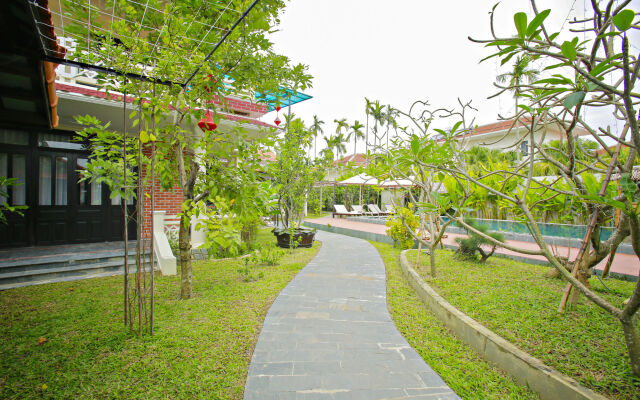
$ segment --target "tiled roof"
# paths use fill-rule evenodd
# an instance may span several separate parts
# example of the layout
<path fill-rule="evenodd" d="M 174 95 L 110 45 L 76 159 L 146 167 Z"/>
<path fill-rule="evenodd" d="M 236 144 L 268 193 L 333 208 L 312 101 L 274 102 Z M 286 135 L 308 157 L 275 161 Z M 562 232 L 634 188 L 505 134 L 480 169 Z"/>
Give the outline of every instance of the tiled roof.
<path fill-rule="evenodd" d="M 269 162 L 275 162 L 277 161 L 277 157 L 275 153 L 271 151 L 267 151 L 263 152 L 264 151 L 259 151 L 259 155 L 262 161 Z"/>
<path fill-rule="evenodd" d="M 43 22 L 41 29 L 45 30 L 44 38 L 41 37 L 45 44 L 53 53 L 57 57 L 64 58 L 66 54 L 66 48 L 58 44 L 54 26 L 53 25 L 51 12 L 48 7 L 48 0 L 37 0 L 38 6 L 39 20 Z M 59 65 L 45 60 L 44 65 L 45 76 L 51 116 L 51 124 L 53 128 L 57 128 L 59 120 L 57 111 L 58 97 L 57 99 L 55 80 L 56 76 L 55 69 Z"/>
<path fill-rule="evenodd" d="M 361 153 L 358 153 L 354 154 L 348 155 L 338 160 L 334 161 L 334 166 L 341 165 L 346 165 L 349 163 L 351 163 L 355 165 L 364 165 L 366 162 L 366 158 L 365 154 Z"/>
<path fill-rule="evenodd" d="M 480 126 L 476 126 L 468 136 L 472 136 L 479 135 L 496 132 L 506 131 L 510 129 L 515 129 L 516 125 L 514 120 L 507 120 L 503 121 L 500 121 L 485 125 Z M 530 123 L 531 119 L 529 118 L 521 118 L 517 126 L 518 127 L 526 126 Z M 582 136 L 588 134 L 588 131 L 577 126 L 574 130 L 578 136 Z"/>
<path fill-rule="evenodd" d="M 124 95 L 120 94 L 108 93 L 92 88 L 66 84 L 58 82 L 56 82 L 56 89 L 61 91 L 84 95 L 107 100 L 122 101 Z M 218 114 L 222 115 L 224 119 L 270 128 L 276 128 L 276 126 L 261 121 L 243 116 L 222 112 L 218 112 Z M 131 96 L 127 96 L 126 101 L 129 103 L 134 103 L 135 98 Z"/>

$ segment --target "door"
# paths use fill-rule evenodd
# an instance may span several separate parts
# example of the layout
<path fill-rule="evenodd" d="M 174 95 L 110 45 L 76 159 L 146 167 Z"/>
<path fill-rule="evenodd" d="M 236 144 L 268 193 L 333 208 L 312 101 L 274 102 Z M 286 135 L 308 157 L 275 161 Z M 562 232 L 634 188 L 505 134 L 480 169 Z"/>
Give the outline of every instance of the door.
<path fill-rule="evenodd" d="M 123 241 L 124 215 L 120 197 L 110 199 L 108 187 L 103 184 L 83 179 L 82 171 L 87 169 L 88 155 L 68 152 L 39 151 L 38 159 L 39 163 L 38 194 L 38 205 L 36 219 L 36 245 L 52 245 L 66 243 L 87 243 L 105 241 Z M 129 223 L 129 239 L 135 239 L 135 220 Z M 131 199 L 127 207 L 130 215 L 135 210 Z"/>
<path fill-rule="evenodd" d="M 51 245 L 73 243 L 73 226 L 75 222 L 73 213 L 74 203 L 73 189 L 75 178 L 73 168 L 74 155 L 64 152 L 40 151 L 37 160 L 38 187 L 37 196 L 37 206 L 34 211 L 35 217 L 35 245 Z"/>
<path fill-rule="evenodd" d="M 108 199 L 106 185 L 96 182 L 92 182 L 83 179 L 82 171 L 86 170 L 88 158 L 82 155 L 75 156 L 75 164 L 74 177 L 76 184 L 74 196 L 76 205 L 73 214 L 74 221 L 73 228 L 73 243 L 86 243 L 110 240 L 108 234 L 104 228 L 108 226 L 106 213 L 109 209 L 104 205 L 106 196 Z"/>
<path fill-rule="evenodd" d="M 0 151 L 0 176 L 15 179 L 16 185 L 0 187 L 0 204 L 6 203 L 11 206 L 26 206 L 28 201 L 27 194 L 31 191 L 28 187 L 27 173 L 30 162 L 29 152 L 27 150 L 14 149 L 10 152 L 6 151 Z M 31 210 L 27 209 L 16 212 L 3 211 L 5 220 L 0 222 L 0 247 L 9 247 L 26 246 L 30 244 L 29 228 L 31 217 Z M 3 192 L 7 196 L 2 196 Z"/>

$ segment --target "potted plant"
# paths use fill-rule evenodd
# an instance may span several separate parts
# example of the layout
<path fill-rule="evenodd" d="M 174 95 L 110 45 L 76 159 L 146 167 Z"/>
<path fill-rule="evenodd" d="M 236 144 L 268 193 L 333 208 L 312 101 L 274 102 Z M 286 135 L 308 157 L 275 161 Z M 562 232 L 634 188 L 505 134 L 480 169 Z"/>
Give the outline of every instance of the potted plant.
<path fill-rule="evenodd" d="M 271 165 L 271 174 L 277 187 L 280 220 L 273 232 L 278 241 L 278 246 L 285 248 L 298 247 L 311 247 L 314 239 L 315 230 L 302 227 L 306 197 L 311 190 L 314 182 L 322 178 L 322 170 L 319 164 L 311 160 L 305 151 L 313 137 L 313 132 L 306 128 L 302 120 L 297 118 L 287 121 L 285 133 L 276 143 L 277 161 Z"/>

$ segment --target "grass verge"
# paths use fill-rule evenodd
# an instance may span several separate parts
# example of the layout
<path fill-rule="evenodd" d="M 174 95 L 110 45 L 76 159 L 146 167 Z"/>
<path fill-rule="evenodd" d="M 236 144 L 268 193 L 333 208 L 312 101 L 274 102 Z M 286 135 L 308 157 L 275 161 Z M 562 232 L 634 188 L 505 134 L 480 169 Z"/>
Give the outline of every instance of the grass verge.
<path fill-rule="evenodd" d="M 310 249 L 298 249 L 285 255 L 276 267 L 253 267 L 263 278 L 245 283 L 239 269 L 245 265 L 243 260 L 194 262 L 194 299 L 179 301 L 180 276 L 156 278 L 156 331 L 154 336 L 134 337 L 122 325 L 122 276 L 34 286 L 0 292 L 0 399 L 54 398 L 59 399 L 92 398 L 96 399 L 117 398 L 137 399 L 166 398 L 182 399 L 193 398 L 241 399 L 252 353 L 268 309 L 277 295 L 288 283 L 316 254 L 321 244 L 317 243 Z M 268 230 L 259 230 L 258 241 L 270 245 L 276 241 Z M 37 345 L 40 337 L 48 339 L 41 345 Z"/>
<path fill-rule="evenodd" d="M 457 339 L 425 306 L 409 285 L 402 274 L 399 263 L 400 250 L 383 243 L 371 242 L 377 249 L 385 263 L 387 278 L 387 302 L 390 313 L 399 330 L 409 343 L 461 398 L 466 399 L 538 399 L 537 395 L 529 390 L 519 386 L 502 371 L 480 358 L 474 350 Z"/>
<path fill-rule="evenodd" d="M 611 316 L 582 296 L 577 305 L 560 315 L 557 310 L 565 285 L 563 280 L 543 277 L 549 267 L 526 264 L 502 258 L 490 258 L 485 265 L 454 258 L 453 251 L 439 250 L 437 254 L 437 275 L 435 279 L 427 278 L 427 282 L 450 303 L 491 330 L 543 362 L 597 392 L 613 399 L 639 399 L 640 380 L 632 374 L 620 324 Z M 605 282 L 612 291 L 608 293 L 596 277 L 589 282 L 599 294 L 618 307 L 622 307 L 622 303 L 632 292 L 635 283 L 611 279 Z M 424 277 L 428 270 L 429 256 L 422 256 L 417 272 Z M 416 250 L 407 253 L 409 262 L 415 267 Z"/>

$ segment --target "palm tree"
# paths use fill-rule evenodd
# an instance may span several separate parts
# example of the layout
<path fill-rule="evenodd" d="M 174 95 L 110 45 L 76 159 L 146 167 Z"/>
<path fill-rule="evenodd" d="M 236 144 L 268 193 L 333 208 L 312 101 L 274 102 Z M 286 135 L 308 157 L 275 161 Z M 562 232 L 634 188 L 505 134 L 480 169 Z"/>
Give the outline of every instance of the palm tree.
<path fill-rule="evenodd" d="M 389 128 L 396 125 L 395 116 L 397 112 L 396 110 L 391 107 L 391 105 L 387 105 L 386 108 L 386 112 L 384 115 L 385 123 L 387 128 L 385 134 L 386 138 L 387 152 L 389 148 Z"/>
<path fill-rule="evenodd" d="M 334 146 L 335 148 L 334 141 L 334 136 L 328 137 L 325 136 L 324 139 L 326 143 L 326 148 L 334 154 L 333 152 Z"/>
<path fill-rule="evenodd" d="M 354 159 L 357 152 L 357 140 L 359 139 L 363 139 L 365 136 L 362 131 L 361 128 L 365 126 L 360 123 L 360 122 L 356 120 L 354 124 L 350 126 L 351 131 L 348 136 L 347 139 L 348 141 L 353 134 L 354 140 Z"/>
<path fill-rule="evenodd" d="M 378 128 L 379 123 L 381 127 L 384 125 L 385 117 L 384 110 L 384 106 L 381 105 L 379 101 L 375 101 L 371 106 L 370 113 L 374 119 L 374 126 L 373 130 L 374 134 L 374 147 L 377 146 L 378 134 L 377 136 Z"/>
<path fill-rule="evenodd" d="M 334 141 L 333 146 L 336 150 L 339 161 L 341 155 L 345 153 L 346 153 L 346 147 L 345 145 L 346 139 L 343 133 L 341 132 L 332 137 L 333 141 Z"/>
<path fill-rule="evenodd" d="M 315 114 L 313 117 L 313 122 L 309 129 L 314 132 L 314 159 L 317 158 L 317 144 L 316 140 L 319 133 L 322 134 L 324 133 L 322 127 L 320 126 L 324 124 L 324 121 L 318 119 L 318 118 Z"/>
<path fill-rule="evenodd" d="M 343 129 L 348 132 L 349 126 L 346 119 L 347 118 L 343 118 L 339 120 L 338 119 L 334 119 L 334 121 L 337 125 L 336 126 L 336 134 L 338 134 L 342 133 Z"/>
<path fill-rule="evenodd" d="M 496 80 L 500 83 L 507 83 L 508 85 L 509 91 L 513 92 L 516 106 L 516 112 L 517 114 L 518 98 L 522 93 L 521 85 L 525 83 L 530 83 L 537 80 L 539 75 L 539 70 L 531 68 L 529 66 L 532 60 L 529 56 L 524 55 L 517 57 L 514 63 L 512 71 L 501 74 L 496 77 Z"/>
<path fill-rule="evenodd" d="M 371 107 L 372 103 L 369 99 L 365 97 L 366 105 L 365 107 L 366 119 L 365 142 L 365 154 L 368 154 L 368 136 L 369 130 L 368 126 L 369 122 L 369 114 Z"/>

